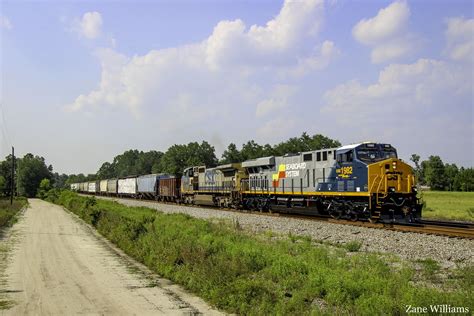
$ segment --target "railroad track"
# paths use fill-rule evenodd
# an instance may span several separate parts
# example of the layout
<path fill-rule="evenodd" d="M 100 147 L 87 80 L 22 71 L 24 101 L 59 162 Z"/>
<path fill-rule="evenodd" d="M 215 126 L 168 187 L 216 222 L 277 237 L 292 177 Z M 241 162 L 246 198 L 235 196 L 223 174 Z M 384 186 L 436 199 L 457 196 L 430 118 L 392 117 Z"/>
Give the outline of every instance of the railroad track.
<path fill-rule="evenodd" d="M 245 211 L 226 208 L 219 208 L 219 210 L 230 212 L 253 214 L 265 216 L 272 216 L 294 218 L 298 219 L 323 221 L 330 223 L 347 225 L 378 229 L 383 229 L 395 231 L 418 233 L 452 237 L 474 239 L 474 223 L 466 222 L 440 221 L 434 220 L 420 220 L 415 223 L 398 223 L 382 222 L 372 223 L 368 221 L 355 221 L 336 219 L 326 215 L 311 215 L 280 213 L 272 213 L 246 210 Z M 144 201 L 167 205 L 169 204 L 176 205 L 175 203 L 163 202 L 152 200 L 145 200 L 121 197 L 120 199 L 125 199 L 140 201 Z M 217 207 L 180 204 L 180 206 L 197 208 L 196 207 L 215 209 Z M 108 197 L 114 199 L 119 199 L 116 197 Z M 91 195 L 83 195 L 87 196 Z"/>

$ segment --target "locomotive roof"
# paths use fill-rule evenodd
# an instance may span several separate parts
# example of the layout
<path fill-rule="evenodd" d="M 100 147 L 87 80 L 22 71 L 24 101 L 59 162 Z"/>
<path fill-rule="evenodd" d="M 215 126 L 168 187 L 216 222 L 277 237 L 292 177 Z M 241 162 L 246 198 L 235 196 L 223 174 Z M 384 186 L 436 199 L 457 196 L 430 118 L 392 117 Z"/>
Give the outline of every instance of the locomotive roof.
<path fill-rule="evenodd" d="M 342 150 L 348 150 L 353 149 L 363 144 L 367 144 L 374 143 L 374 144 L 377 142 L 368 141 L 363 142 L 354 144 L 346 145 L 336 149 L 339 151 Z"/>

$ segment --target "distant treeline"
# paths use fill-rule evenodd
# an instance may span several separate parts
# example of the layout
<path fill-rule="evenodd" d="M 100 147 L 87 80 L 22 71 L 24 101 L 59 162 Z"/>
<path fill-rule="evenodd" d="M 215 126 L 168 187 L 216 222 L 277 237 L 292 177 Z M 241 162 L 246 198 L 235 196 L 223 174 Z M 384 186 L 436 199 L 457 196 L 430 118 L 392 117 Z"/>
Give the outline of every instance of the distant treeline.
<path fill-rule="evenodd" d="M 215 148 L 205 141 L 200 143 L 192 142 L 187 144 L 171 146 L 166 152 L 129 150 L 117 156 L 110 162 L 104 162 L 96 173 L 87 175 L 82 174 L 72 175 L 54 173 L 51 165 L 47 166 L 44 158 L 28 153 L 22 158 L 16 160 L 15 185 L 14 192 L 20 195 L 30 197 L 47 190 L 49 187 L 66 188 L 72 183 L 154 173 L 166 173 L 180 175 L 186 167 L 202 165 L 212 167 L 221 164 L 244 161 L 250 159 L 267 156 L 301 152 L 341 146 L 341 142 L 319 134 L 311 136 L 304 132 L 300 137 L 294 137 L 274 145 L 267 144 L 261 145 L 252 140 L 245 143 L 239 148 L 233 143 L 229 144 L 219 160 L 216 156 Z M 411 158 L 415 165 L 415 171 L 420 183 L 429 186 L 434 190 L 474 191 L 474 168 L 459 168 L 454 164 L 444 164 L 439 156 L 430 156 L 428 160 L 420 162 L 420 155 L 413 154 Z M 11 191 L 11 154 L 0 162 L 0 195 L 9 195 Z M 39 192 L 40 182 L 42 188 Z"/>
<path fill-rule="evenodd" d="M 456 164 L 443 163 L 442 159 L 438 156 L 430 156 L 427 160 L 420 162 L 420 156 L 416 154 L 413 154 L 410 159 L 415 165 L 415 173 L 420 184 L 428 186 L 433 190 L 444 191 L 474 191 L 474 168 L 463 168 L 465 167 L 458 168 Z"/>

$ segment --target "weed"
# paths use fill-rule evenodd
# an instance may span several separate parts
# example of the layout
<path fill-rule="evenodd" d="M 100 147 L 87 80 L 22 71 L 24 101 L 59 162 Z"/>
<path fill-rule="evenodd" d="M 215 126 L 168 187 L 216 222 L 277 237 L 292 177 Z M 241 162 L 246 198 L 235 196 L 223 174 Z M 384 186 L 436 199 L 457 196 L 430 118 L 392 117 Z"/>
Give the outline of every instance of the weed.
<path fill-rule="evenodd" d="M 425 277 L 431 280 L 432 280 L 436 279 L 436 275 L 439 271 L 440 270 L 440 266 L 438 262 L 430 258 L 426 258 L 428 259 L 420 259 L 415 261 L 421 264 L 423 268 L 422 272 Z"/>
<path fill-rule="evenodd" d="M 10 198 L 0 198 L 0 228 L 6 226 L 11 226 L 15 221 L 15 215 L 28 203 L 26 198 L 20 198 L 22 197 L 13 199 L 13 204 L 10 204 Z"/>
<path fill-rule="evenodd" d="M 360 249 L 362 245 L 363 244 L 359 241 L 353 240 L 355 241 L 350 241 L 342 246 L 350 252 L 358 252 Z"/>

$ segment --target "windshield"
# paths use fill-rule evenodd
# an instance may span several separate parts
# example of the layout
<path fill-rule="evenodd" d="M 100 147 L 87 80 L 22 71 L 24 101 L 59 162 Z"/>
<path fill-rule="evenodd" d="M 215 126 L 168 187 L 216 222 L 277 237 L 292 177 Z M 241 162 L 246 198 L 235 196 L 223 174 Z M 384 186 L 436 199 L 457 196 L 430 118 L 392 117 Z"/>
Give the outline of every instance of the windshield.
<path fill-rule="evenodd" d="M 383 159 L 396 158 L 397 158 L 397 154 L 395 149 L 393 148 L 383 148 L 382 152 L 383 156 Z"/>
<path fill-rule="evenodd" d="M 360 148 L 358 149 L 357 150 L 357 155 L 358 159 L 364 162 L 374 162 L 383 159 L 380 159 L 380 157 L 379 150 L 375 148 Z"/>
<path fill-rule="evenodd" d="M 391 158 L 397 158 L 397 154 L 396 149 L 387 144 L 370 144 L 366 145 L 362 145 L 356 149 L 357 157 L 360 161 L 368 163 L 372 163 Z"/>

